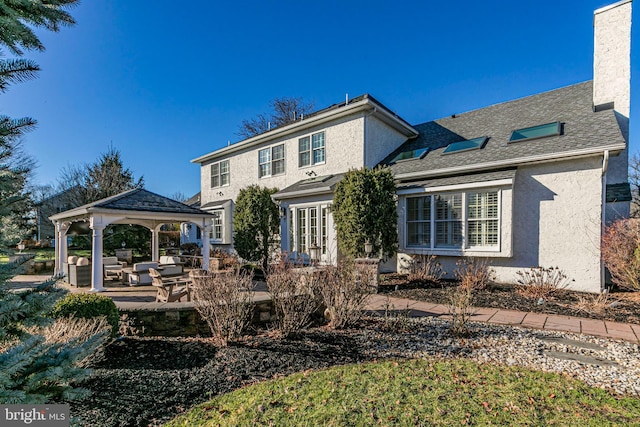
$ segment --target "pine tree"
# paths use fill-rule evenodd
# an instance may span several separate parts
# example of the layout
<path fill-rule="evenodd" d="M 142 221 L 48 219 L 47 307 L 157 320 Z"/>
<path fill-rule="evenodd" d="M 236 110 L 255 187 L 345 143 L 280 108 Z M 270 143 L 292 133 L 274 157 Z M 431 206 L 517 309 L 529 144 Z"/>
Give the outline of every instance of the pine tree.
<path fill-rule="evenodd" d="M 20 266 L 15 264 L 0 265 L 0 403 L 43 403 L 55 400 L 70 400 L 86 395 L 88 391 L 77 385 L 92 372 L 80 366 L 80 362 L 87 359 L 105 341 L 108 331 L 102 327 L 92 330 L 85 330 L 84 336 L 66 336 L 63 325 L 54 336 L 45 329 L 55 322 L 48 316 L 55 302 L 66 292 L 56 287 L 53 279 L 32 290 L 15 292 L 8 290 L 7 282 L 16 272 Z M 36 122 L 30 118 L 13 119 L 6 116 L 0 116 L 0 249 L 6 250 L 6 243 L 10 236 L 6 232 L 13 227 L 18 235 L 22 230 L 18 221 L 30 207 L 30 198 L 27 189 L 28 178 L 33 166 L 32 160 L 20 152 L 20 137 L 35 126 Z M 0 43 L 6 47 L 15 55 L 21 56 L 24 50 L 45 50 L 32 28 L 42 27 L 57 32 L 61 26 L 74 24 L 73 18 L 63 9 L 74 4 L 78 0 L 0 0 Z M 0 92 L 6 91 L 9 85 L 33 78 L 39 67 L 30 60 L 19 58 L 15 59 L 0 59 Z"/>

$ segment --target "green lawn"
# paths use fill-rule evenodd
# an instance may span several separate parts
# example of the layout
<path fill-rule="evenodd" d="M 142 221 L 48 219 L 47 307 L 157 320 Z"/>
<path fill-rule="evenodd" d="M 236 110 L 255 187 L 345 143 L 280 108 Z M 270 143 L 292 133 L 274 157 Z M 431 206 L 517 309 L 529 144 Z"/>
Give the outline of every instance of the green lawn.
<path fill-rule="evenodd" d="M 166 426 L 250 426 L 257 425 L 292 426 L 358 426 L 381 425 L 417 426 L 424 425 L 560 425 L 567 426 L 640 425 L 640 400 L 633 398 L 617 398 L 600 389 L 591 388 L 580 382 L 564 376 L 531 371 L 515 367 L 481 365 L 465 360 L 433 360 L 392 361 L 337 367 L 324 371 L 306 372 L 257 384 L 218 397 L 173 420 Z"/>

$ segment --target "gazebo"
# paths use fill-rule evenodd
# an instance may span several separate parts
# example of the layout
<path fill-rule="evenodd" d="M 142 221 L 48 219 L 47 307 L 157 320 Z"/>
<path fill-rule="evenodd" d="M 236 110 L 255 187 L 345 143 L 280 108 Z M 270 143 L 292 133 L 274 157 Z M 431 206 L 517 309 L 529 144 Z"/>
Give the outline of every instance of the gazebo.
<path fill-rule="evenodd" d="M 212 226 L 212 214 L 140 188 L 137 188 L 66 211 L 53 215 L 49 219 L 55 224 L 55 275 L 63 274 L 63 264 L 67 258 L 67 234 L 72 224 L 80 222 L 88 223 L 92 236 L 92 269 L 91 292 L 104 292 L 103 281 L 103 230 L 110 224 L 125 224 L 140 225 L 150 229 L 152 238 L 151 245 L 152 261 L 157 261 L 159 257 L 159 244 L 158 233 L 162 224 L 177 222 L 190 222 L 201 228 L 204 236 L 208 236 Z M 203 268 L 208 269 L 209 263 L 209 239 L 204 238 L 202 247 L 203 261 Z"/>

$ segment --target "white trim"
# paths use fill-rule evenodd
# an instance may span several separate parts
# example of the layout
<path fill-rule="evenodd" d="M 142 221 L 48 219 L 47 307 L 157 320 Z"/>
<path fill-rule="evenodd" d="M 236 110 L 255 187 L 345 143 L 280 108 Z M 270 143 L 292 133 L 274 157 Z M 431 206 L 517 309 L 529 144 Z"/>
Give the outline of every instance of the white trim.
<path fill-rule="evenodd" d="M 615 145 L 583 150 L 577 150 L 569 152 L 549 154 L 491 162 L 481 163 L 465 166 L 457 166 L 449 168 L 439 169 L 430 172 L 420 171 L 416 172 L 402 173 L 395 175 L 395 179 L 398 180 L 413 178 L 429 178 L 456 173 L 476 171 L 488 169 L 495 169 L 512 166 L 517 166 L 522 164 L 533 163 L 556 160 L 568 160 L 568 158 L 588 156 L 600 154 L 607 150 L 614 151 L 620 151 L 626 149 L 626 144 L 615 144 Z"/>
<path fill-rule="evenodd" d="M 473 189 L 477 188 L 498 187 L 510 186 L 513 185 L 513 179 L 504 179 L 500 180 L 477 182 L 462 184 L 438 186 L 436 187 L 424 187 L 408 189 L 396 191 L 396 194 L 401 195 L 407 195 L 438 192 L 447 192 L 459 190 Z"/>

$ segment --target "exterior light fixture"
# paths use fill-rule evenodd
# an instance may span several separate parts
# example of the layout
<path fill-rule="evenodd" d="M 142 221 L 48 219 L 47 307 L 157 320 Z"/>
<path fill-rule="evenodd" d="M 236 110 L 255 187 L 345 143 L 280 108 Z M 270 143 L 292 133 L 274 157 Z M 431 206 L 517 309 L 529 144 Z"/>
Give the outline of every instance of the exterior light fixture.
<path fill-rule="evenodd" d="M 311 263 L 313 264 L 318 262 L 320 258 L 320 247 L 315 243 L 317 242 L 312 242 L 309 248 Z"/>
<path fill-rule="evenodd" d="M 122 249 L 125 249 L 126 245 L 125 241 L 122 241 L 121 244 Z"/>

